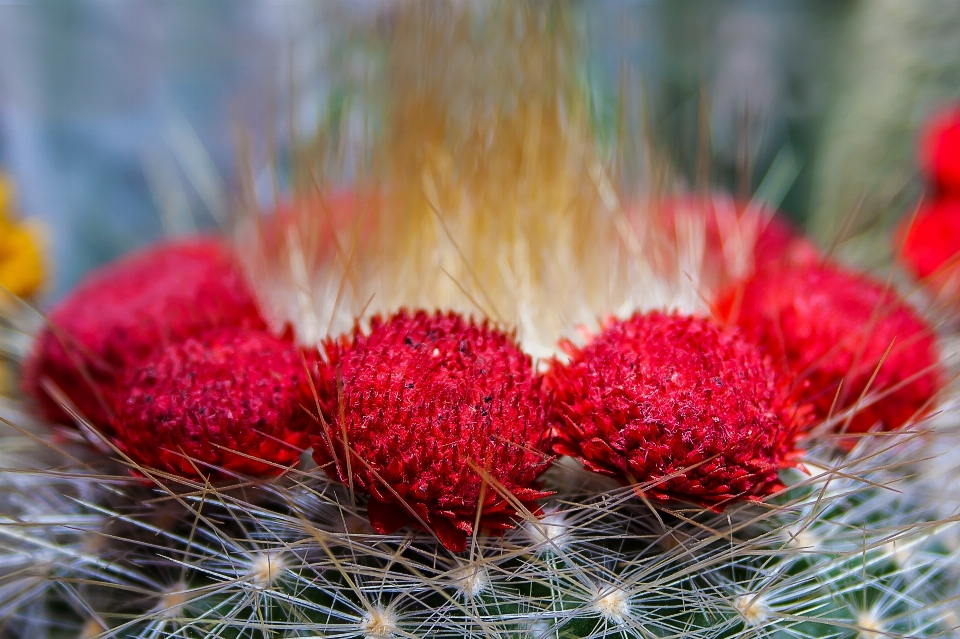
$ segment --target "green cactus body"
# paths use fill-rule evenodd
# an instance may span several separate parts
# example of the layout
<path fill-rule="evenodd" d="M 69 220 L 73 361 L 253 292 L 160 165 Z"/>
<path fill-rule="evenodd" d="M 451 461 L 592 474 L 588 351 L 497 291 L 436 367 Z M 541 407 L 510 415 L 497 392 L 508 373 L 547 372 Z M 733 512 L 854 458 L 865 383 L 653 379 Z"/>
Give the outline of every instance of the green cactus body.
<path fill-rule="evenodd" d="M 863 447 L 827 463 L 811 476 L 790 470 L 791 487 L 765 504 L 736 506 L 720 514 L 682 505 L 652 508 L 627 488 L 613 488 L 566 464 L 550 472 L 547 484 L 557 492 L 542 519 L 529 518 L 501 537 L 478 535 L 464 554 L 449 553 L 427 533 L 375 534 L 366 525 L 363 504 L 352 505 L 348 490 L 313 473 L 296 473 L 273 483 L 224 485 L 155 483 L 94 464 L 75 465 L 66 458 L 56 472 L 21 467 L 2 474 L 5 515 L 0 529 L 3 569 L 0 592 L 4 634 L 13 637 L 474 637 L 947 637 L 954 631 L 958 595 L 957 521 L 936 510 L 945 504 L 942 487 L 914 473 L 926 449 L 914 440 Z M 4 449 L 35 458 L 37 442 L 9 436 Z"/>

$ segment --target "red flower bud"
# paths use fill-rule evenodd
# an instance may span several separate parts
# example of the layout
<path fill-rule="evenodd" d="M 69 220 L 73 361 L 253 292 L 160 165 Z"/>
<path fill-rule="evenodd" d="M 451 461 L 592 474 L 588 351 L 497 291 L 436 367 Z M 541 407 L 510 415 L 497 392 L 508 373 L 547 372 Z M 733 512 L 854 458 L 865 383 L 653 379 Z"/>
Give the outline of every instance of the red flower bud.
<path fill-rule="evenodd" d="M 894 243 L 894 251 L 899 253 L 901 261 L 917 279 L 922 279 L 926 285 L 945 298 L 960 302 L 960 194 L 953 197 L 942 197 L 922 206 L 916 215 L 906 215 Z"/>
<path fill-rule="evenodd" d="M 945 382 L 933 330 L 889 288 L 863 275 L 836 265 L 812 264 L 796 269 L 773 269 L 760 273 L 740 287 L 727 292 L 719 301 L 719 314 L 738 324 L 747 336 L 757 341 L 787 375 L 792 376 L 796 394 L 814 405 L 817 417 L 821 419 L 856 406 L 856 413 L 844 430 L 854 433 L 866 432 L 878 424 L 885 430 L 897 429 L 922 412 Z"/>
<path fill-rule="evenodd" d="M 373 237 L 381 204 L 380 197 L 368 192 L 358 193 L 351 191 L 331 191 L 319 196 L 300 198 L 280 203 L 271 215 L 255 218 L 259 249 L 268 263 L 288 268 L 291 252 L 296 252 L 296 259 L 303 259 L 309 272 L 313 272 L 335 257 L 338 248 L 346 254 L 352 251 L 351 244 L 354 234 L 361 246 Z"/>
<path fill-rule="evenodd" d="M 648 210 L 653 216 L 654 228 L 664 243 L 656 250 L 668 259 L 679 259 L 682 255 L 674 254 L 678 249 L 695 247 L 702 233 L 702 262 L 699 269 L 703 284 L 709 289 L 724 286 L 754 271 L 780 264 L 800 264 L 819 259 L 819 251 L 811 241 L 800 234 L 785 217 L 763 203 L 738 200 L 717 194 L 705 196 L 684 194 L 651 203 Z M 636 216 L 647 209 L 630 207 L 627 216 Z M 688 264 L 679 264 L 680 268 L 689 268 Z"/>
<path fill-rule="evenodd" d="M 931 118 L 922 132 L 919 147 L 919 156 L 921 167 L 931 182 L 941 191 L 947 193 L 960 194 L 960 108 L 954 107 L 942 111 Z"/>
<path fill-rule="evenodd" d="M 645 495 L 658 500 L 678 499 L 717 509 L 736 498 L 756 499 L 782 488 L 777 471 L 792 464 L 795 437 L 806 416 L 805 409 L 795 406 L 756 346 L 744 340 L 736 330 L 719 328 L 712 320 L 654 312 L 612 322 L 582 350 L 567 344 L 573 358 L 567 366 L 556 365 L 546 378 L 555 393 L 551 418 L 555 437 L 554 452 L 579 458 L 586 468 L 637 486 Z"/>
<path fill-rule="evenodd" d="M 299 405 L 298 388 L 306 373 L 298 351 L 290 343 L 263 332 L 229 327 L 164 347 L 125 373 L 116 390 L 116 417 L 112 422 L 117 446 L 140 465 L 187 477 L 223 472 L 255 475 L 274 474 L 297 462 L 307 443 L 306 427 L 312 419 Z"/>
<path fill-rule="evenodd" d="M 42 379 L 47 378 L 59 387 L 87 419 L 100 427 L 109 423 L 104 394 L 120 373 L 165 343 L 178 341 L 213 328 L 229 326 L 259 328 L 263 326 L 254 298 L 229 248 L 214 239 L 156 246 L 123 258 L 93 272 L 49 314 L 49 326 L 42 331 L 25 366 L 23 387 L 26 393 L 38 400 L 45 415 L 53 421 L 72 423 L 42 388 Z"/>
<path fill-rule="evenodd" d="M 817 259 L 820 253 L 813 243 L 801 235 L 783 215 L 762 203 L 737 200 L 719 196 L 697 197 L 690 195 L 667 200 L 662 203 L 660 211 L 669 236 L 677 243 L 683 242 L 683 235 L 691 223 L 702 224 L 705 234 L 706 263 L 714 269 L 731 260 L 735 254 L 744 253 L 752 257 L 752 263 L 759 267 L 772 263 L 788 261 L 799 263 Z"/>
<path fill-rule="evenodd" d="M 463 551 L 480 509 L 480 527 L 497 530 L 510 527 L 516 509 L 483 475 L 492 478 L 534 513 L 540 511 L 534 501 L 547 495 L 531 486 L 551 461 L 545 453 L 547 433 L 541 385 L 528 356 L 522 353 L 512 336 L 454 314 L 400 311 L 386 319 L 373 318 L 369 334 L 356 329 L 351 338 L 325 344 L 330 362 L 318 382 L 324 421 L 311 436 L 315 459 L 332 478 L 370 495 L 368 513 L 375 530 L 386 535 L 407 524 L 432 530 L 446 549 Z"/>

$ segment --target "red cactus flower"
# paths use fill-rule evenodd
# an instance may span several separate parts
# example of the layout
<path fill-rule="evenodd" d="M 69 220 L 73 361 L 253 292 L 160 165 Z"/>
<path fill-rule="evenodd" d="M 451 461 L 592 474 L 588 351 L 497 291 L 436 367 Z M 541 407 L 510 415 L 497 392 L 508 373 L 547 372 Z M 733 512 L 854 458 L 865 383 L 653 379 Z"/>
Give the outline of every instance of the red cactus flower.
<path fill-rule="evenodd" d="M 813 243 L 801 235 L 785 217 L 760 202 L 746 202 L 716 195 L 705 197 L 682 195 L 654 203 L 655 221 L 669 248 L 688 244 L 687 234 L 700 228 L 704 234 L 703 273 L 717 277 L 721 285 L 772 264 L 799 264 L 819 259 L 819 251 Z"/>
<path fill-rule="evenodd" d="M 947 299 L 960 300 L 960 194 L 952 197 L 943 196 L 921 207 L 916 216 L 908 215 L 904 219 L 894 241 L 894 251 L 898 253 L 903 264 L 917 279 L 923 280 L 926 285 Z"/>
<path fill-rule="evenodd" d="M 942 192 L 960 194 L 960 108 L 954 107 L 942 111 L 931 118 L 922 131 L 919 147 L 919 156 L 921 167 L 931 182 Z"/>
<path fill-rule="evenodd" d="M 60 388 L 86 418 L 96 425 L 105 426 L 109 421 L 103 395 L 120 373 L 166 342 L 178 341 L 213 328 L 228 326 L 259 328 L 263 326 L 254 298 L 230 250 L 219 241 L 209 239 L 156 246 L 123 258 L 93 272 L 49 314 L 49 325 L 40 334 L 25 367 L 23 390 L 38 401 L 45 415 L 51 420 L 66 423 L 72 422 L 42 388 L 42 381 L 47 378 Z"/>
<path fill-rule="evenodd" d="M 551 418 L 555 439 L 554 452 L 579 458 L 586 468 L 637 486 L 647 496 L 662 501 L 677 499 L 717 509 L 736 498 L 758 499 L 782 487 L 777 471 L 793 464 L 795 437 L 806 416 L 806 410 L 793 404 L 759 349 L 741 337 L 736 329 L 724 329 L 707 319 L 654 312 L 612 322 L 582 350 L 566 344 L 573 358 L 567 366 L 555 365 L 546 378 L 555 395 Z"/>
<path fill-rule="evenodd" d="M 724 255 L 739 251 L 751 254 L 755 263 L 760 264 L 792 257 L 802 260 L 819 256 L 816 247 L 807 239 L 803 237 L 783 215 L 760 202 L 746 202 L 741 200 L 723 199 L 718 196 L 703 198 L 687 197 L 669 201 L 665 205 L 668 219 L 672 220 L 676 233 L 684 222 L 695 219 L 701 220 L 706 232 L 707 250 L 721 260 Z"/>
<path fill-rule="evenodd" d="M 357 240 L 361 242 L 369 240 L 373 232 L 381 204 L 380 197 L 371 193 L 356 193 L 352 191 L 333 191 L 318 197 L 297 199 L 281 203 L 269 216 L 257 219 L 257 232 L 260 248 L 269 263 L 289 263 L 289 253 L 295 250 L 310 271 L 319 267 L 334 257 L 340 243 L 339 250 L 344 252 L 344 260 L 352 249 L 350 241 L 354 234 L 359 234 Z"/>
<path fill-rule="evenodd" d="M 368 513 L 373 528 L 386 535 L 407 524 L 432 530 L 443 545 L 452 551 L 463 551 L 480 509 L 480 527 L 495 530 L 509 528 L 516 509 L 485 477 L 486 473 L 534 513 L 540 511 L 534 501 L 547 495 L 531 486 L 551 461 L 545 453 L 547 432 L 541 386 L 530 361 L 510 335 L 452 313 L 399 312 L 386 319 L 373 318 L 369 334 L 356 329 L 351 338 L 325 344 L 330 363 L 325 378 L 318 381 L 326 427 L 317 427 L 311 437 L 315 459 L 331 478 L 370 494 Z"/>
<path fill-rule="evenodd" d="M 794 382 L 797 395 L 814 405 L 817 417 L 823 419 L 842 410 L 857 408 L 850 422 L 844 425 L 846 432 L 863 433 L 878 425 L 887 430 L 897 429 L 922 412 L 944 384 L 944 374 L 939 360 L 934 332 L 915 312 L 883 284 L 837 265 L 811 264 L 801 268 L 773 270 L 758 273 L 752 280 L 724 294 L 719 303 L 719 315 L 738 324 L 749 338 L 755 339 Z"/>
<path fill-rule="evenodd" d="M 113 430 L 117 447 L 140 465 L 187 477 L 216 473 L 274 474 L 297 462 L 307 443 L 306 427 L 312 420 L 299 404 L 298 388 L 306 373 L 298 351 L 292 344 L 261 331 L 225 328 L 161 348 L 125 373 L 116 386 Z"/>

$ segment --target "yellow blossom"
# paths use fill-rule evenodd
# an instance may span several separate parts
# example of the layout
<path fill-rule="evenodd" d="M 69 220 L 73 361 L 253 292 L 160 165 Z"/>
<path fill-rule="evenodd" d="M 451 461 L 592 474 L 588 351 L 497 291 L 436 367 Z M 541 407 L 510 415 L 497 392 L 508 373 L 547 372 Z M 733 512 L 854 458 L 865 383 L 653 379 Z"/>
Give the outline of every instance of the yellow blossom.
<path fill-rule="evenodd" d="M 14 192 L 12 184 L 0 175 L 0 291 L 6 291 L 21 297 L 28 297 L 36 292 L 44 282 L 45 270 L 41 253 L 41 231 L 36 225 L 15 219 L 13 215 Z"/>

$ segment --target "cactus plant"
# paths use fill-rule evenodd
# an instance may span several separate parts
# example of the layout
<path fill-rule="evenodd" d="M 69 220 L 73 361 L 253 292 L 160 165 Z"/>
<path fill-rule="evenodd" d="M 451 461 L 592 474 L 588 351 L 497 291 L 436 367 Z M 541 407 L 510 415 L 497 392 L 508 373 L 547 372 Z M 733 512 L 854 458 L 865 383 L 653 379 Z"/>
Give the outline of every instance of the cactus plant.
<path fill-rule="evenodd" d="M 615 488 L 564 462 L 550 472 L 546 486 L 556 491 L 542 519 L 529 516 L 503 537 L 475 536 L 465 553 L 450 553 L 427 534 L 406 531 L 384 536 L 368 528 L 364 503 L 316 473 L 296 470 L 279 482 L 254 483 L 240 479 L 218 486 L 196 481 L 133 481 L 94 464 L 36 468 L 52 451 L 26 435 L 5 439 L 2 607 L 5 633 L 11 636 L 276 637 L 467 637 L 720 637 L 745 636 L 810 637 L 949 636 L 956 626 L 957 540 L 954 504 L 944 503 L 941 484 L 907 470 L 923 463 L 924 445 L 916 436 L 902 435 L 831 458 L 815 448 L 806 457 L 824 463 L 809 476 L 791 471 L 788 489 L 761 505 L 739 505 L 720 514 L 688 506 L 653 507 L 628 488 Z"/>
<path fill-rule="evenodd" d="M 217 409 L 243 415 L 260 399 L 253 384 L 237 389 L 217 362 L 254 368 L 265 361 L 236 345 L 239 328 L 210 336 L 171 336 L 102 383 L 106 408 L 135 401 L 138 428 L 148 431 L 164 420 L 163 437 L 125 435 L 128 411 L 107 410 L 107 427 L 90 423 L 54 385 L 42 386 L 70 417 L 52 425 L 37 418 L 36 397 L 18 396 L 0 407 L 0 637 L 347 638 L 460 637 L 617 638 L 825 637 L 852 638 L 960 636 L 960 498 L 950 390 L 928 397 L 931 410 L 883 432 L 869 423 L 857 435 L 838 426 L 893 390 L 864 383 L 859 400 L 809 422 L 801 372 L 782 370 L 762 345 L 708 315 L 723 292 L 705 288 L 697 268 L 719 263 L 694 216 L 665 251 L 654 208 L 624 207 L 617 177 L 594 152 L 567 80 L 566 15 L 548 5 L 491 5 L 494 9 L 403 3 L 392 20 L 391 79 L 397 83 L 371 146 L 384 152 L 364 188 L 383 197 L 325 198 L 325 167 L 337 149 L 298 153 L 290 183 L 300 201 L 321 202 L 281 221 L 284 233 L 272 235 L 249 184 L 236 237 L 271 338 L 302 353 L 297 428 L 310 431 L 314 454 L 239 465 L 189 452 L 199 436 L 223 454 L 232 446 L 202 398 L 189 406 L 177 392 L 179 378 L 217 396 Z M 412 505 L 418 487 L 382 478 L 394 469 L 387 438 L 368 437 L 379 449 L 351 448 L 346 434 L 380 427 L 386 434 L 411 425 L 430 433 L 429 443 L 403 433 L 403 464 L 439 440 L 459 445 L 457 478 L 443 475 L 446 450 L 431 450 L 429 482 L 447 482 L 425 521 Z M 758 423 L 777 444 L 748 500 L 736 491 L 739 457 Z M 476 488 L 474 519 L 454 513 L 464 548 L 433 530 L 453 495 L 453 481 Z M 648 427 L 612 478 L 589 471 L 592 462 L 613 460 L 624 414 Z M 724 459 L 722 487 L 707 458 L 696 458 L 698 437 L 722 437 L 729 420 L 736 422 L 737 450 Z M 511 486 L 469 455 L 498 450 L 497 459 L 537 465 Z M 488 36 L 524 64 L 487 68 L 475 53 Z M 655 446 L 671 470 L 632 477 L 633 461 Z M 551 383 L 579 376 L 597 350 L 605 355 L 592 383 L 564 383 L 561 408 Z M 484 412 L 482 388 L 494 383 L 518 404 Z M 19 359 L 27 357 L 29 329 L 9 323 L 2 326 Z M 402 528 L 383 524 L 384 486 L 394 507 L 410 506 Z M 538 420 L 553 433 L 552 452 L 579 456 L 549 459 L 534 430 Z M 657 338 L 617 340 L 610 328 L 637 324 Z M 883 367 L 886 350 L 871 348 L 855 369 Z M 870 318 L 847 329 L 851 337 L 867 331 L 888 310 L 881 304 Z M 650 384 L 670 388 L 650 418 Z M 433 350 L 417 351 L 438 328 L 451 331 Z M 657 419 L 669 419 L 670 445 L 656 439 Z M 368 203 L 344 214 L 324 209 L 343 201 Z M 481 421 L 491 413 L 519 421 L 507 428 Z M 448 309 L 448 315 L 393 313 L 402 308 Z M 584 401 L 585 386 L 601 388 L 607 401 Z M 406 392 L 408 380 L 437 385 L 422 393 Z M 175 423 L 193 419 L 178 449 Z M 472 87 L 471 63 L 491 87 Z M 739 381 L 743 388 L 711 394 L 715 385 Z M 695 496 L 709 478 L 715 499 Z M 162 398 L 142 382 L 159 376 Z M 484 517 L 483 508 L 493 502 L 504 516 Z M 923 374 L 951 364 L 942 354 Z M 570 415 L 586 426 L 569 437 Z M 530 77 L 538 90 L 516 99 Z M 257 430 L 238 416 L 231 429 Z M 692 363 L 683 371 L 671 363 L 673 356 Z M 415 414 L 401 410 L 422 397 Z M 606 456 L 583 454 L 606 445 Z M 276 392 L 293 386 L 292 372 Z M 246 447 L 230 454 L 257 456 Z"/>

